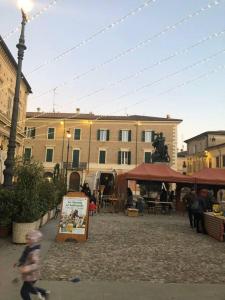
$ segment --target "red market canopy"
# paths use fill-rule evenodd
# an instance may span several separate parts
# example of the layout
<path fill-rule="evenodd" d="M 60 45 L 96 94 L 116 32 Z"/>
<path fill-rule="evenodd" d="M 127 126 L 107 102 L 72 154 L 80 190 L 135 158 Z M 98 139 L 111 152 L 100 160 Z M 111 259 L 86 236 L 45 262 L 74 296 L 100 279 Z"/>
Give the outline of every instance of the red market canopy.
<path fill-rule="evenodd" d="M 225 185 L 225 169 L 215 168 L 206 168 L 202 170 L 193 174 L 192 176 L 196 183 L 197 184 L 201 184 L 220 185 Z"/>
<path fill-rule="evenodd" d="M 128 180 L 133 180 L 138 181 L 136 180 L 151 181 L 156 181 L 174 183 L 194 183 L 194 179 L 190 176 L 186 176 L 180 173 L 175 171 L 165 164 L 147 164 L 143 163 L 134 169 L 124 174 L 124 177 Z"/>

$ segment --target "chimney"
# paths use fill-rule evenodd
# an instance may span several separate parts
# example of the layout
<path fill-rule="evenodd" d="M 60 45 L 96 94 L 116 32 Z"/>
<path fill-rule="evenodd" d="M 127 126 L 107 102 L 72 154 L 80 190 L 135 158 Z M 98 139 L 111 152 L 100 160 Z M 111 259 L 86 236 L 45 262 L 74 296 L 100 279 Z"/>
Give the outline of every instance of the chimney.
<path fill-rule="evenodd" d="M 40 112 L 41 110 L 41 108 L 39 106 L 37 109 L 37 112 Z"/>
<path fill-rule="evenodd" d="M 167 114 L 166 117 L 168 119 L 170 119 L 170 114 Z"/>
<path fill-rule="evenodd" d="M 79 114 L 80 114 L 80 108 L 76 108 L 76 113 Z"/>

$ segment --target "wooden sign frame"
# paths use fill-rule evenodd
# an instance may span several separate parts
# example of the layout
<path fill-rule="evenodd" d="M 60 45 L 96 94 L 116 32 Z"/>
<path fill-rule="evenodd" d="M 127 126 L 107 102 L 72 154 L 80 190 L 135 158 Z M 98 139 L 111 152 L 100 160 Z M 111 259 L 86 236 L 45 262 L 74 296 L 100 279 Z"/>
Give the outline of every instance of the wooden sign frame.
<path fill-rule="evenodd" d="M 63 197 L 62 205 L 61 206 L 60 221 L 56 238 L 56 241 L 63 242 L 67 240 L 74 240 L 79 242 L 83 242 L 87 240 L 88 239 L 89 219 L 89 199 L 84 193 L 80 192 L 68 192 L 66 196 Z M 71 199 L 71 203 L 73 203 L 82 199 L 87 199 L 87 205 L 86 209 L 84 233 L 76 233 L 62 232 L 61 225 L 64 215 L 65 217 L 63 209 L 64 207 L 64 203 L 69 200 Z M 71 228 L 73 225 L 73 223 L 69 224 L 69 222 L 66 226 L 70 225 L 70 230 L 73 230 L 73 227 Z M 75 210 L 74 212 L 72 208 L 70 213 L 75 213 Z M 79 228 L 82 230 L 83 228 L 84 227 Z M 77 217 L 79 218 L 79 214 Z"/>

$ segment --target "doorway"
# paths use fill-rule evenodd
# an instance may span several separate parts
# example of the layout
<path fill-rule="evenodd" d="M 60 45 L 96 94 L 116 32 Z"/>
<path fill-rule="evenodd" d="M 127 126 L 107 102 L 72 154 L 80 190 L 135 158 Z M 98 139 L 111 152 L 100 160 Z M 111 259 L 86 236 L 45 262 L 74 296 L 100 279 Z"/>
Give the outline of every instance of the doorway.
<path fill-rule="evenodd" d="M 79 191 L 80 189 L 80 174 L 77 172 L 72 172 L 70 176 L 69 183 L 69 190 L 72 191 Z"/>

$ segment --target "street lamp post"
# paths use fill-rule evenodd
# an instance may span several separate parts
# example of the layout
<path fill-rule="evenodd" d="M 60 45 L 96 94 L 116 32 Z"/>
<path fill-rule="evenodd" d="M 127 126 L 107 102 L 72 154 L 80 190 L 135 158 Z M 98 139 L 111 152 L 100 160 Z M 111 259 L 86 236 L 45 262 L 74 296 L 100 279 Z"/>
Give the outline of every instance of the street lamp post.
<path fill-rule="evenodd" d="M 67 140 L 67 155 L 66 166 L 65 179 L 65 183 L 67 187 L 67 180 L 68 168 L 69 152 L 70 142 L 71 134 L 69 129 L 66 134 Z"/>
<path fill-rule="evenodd" d="M 15 93 L 13 103 L 13 108 L 11 122 L 10 133 L 7 153 L 7 157 L 5 161 L 4 180 L 4 187 L 8 188 L 12 188 L 13 170 L 15 156 L 16 140 L 17 126 L 20 95 L 20 89 L 22 70 L 22 63 L 24 55 L 24 51 L 26 50 L 24 33 L 25 31 L 25 26 L 27 22 L 27 17 L 26 13 L 31 9 L 32 3 L 27 0 L 23 2 L 23 0 L 19 0 L 19 4 L 21 9 L 22 15 L 21 32 L 19 42 L 16 47 L 18 48 L 18 61 L 16 81 L 15 89 Z"/>

